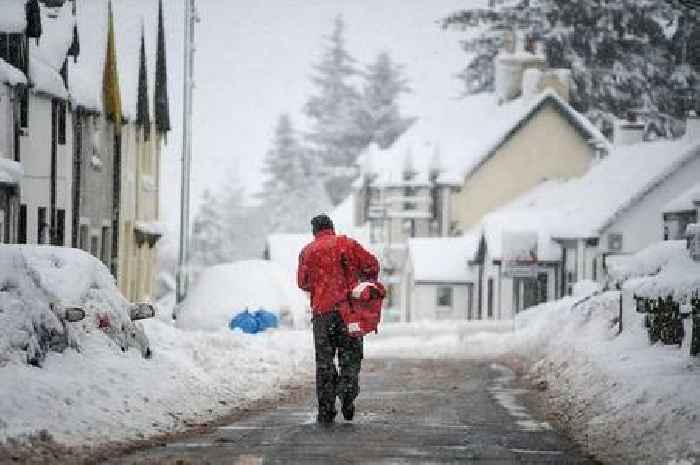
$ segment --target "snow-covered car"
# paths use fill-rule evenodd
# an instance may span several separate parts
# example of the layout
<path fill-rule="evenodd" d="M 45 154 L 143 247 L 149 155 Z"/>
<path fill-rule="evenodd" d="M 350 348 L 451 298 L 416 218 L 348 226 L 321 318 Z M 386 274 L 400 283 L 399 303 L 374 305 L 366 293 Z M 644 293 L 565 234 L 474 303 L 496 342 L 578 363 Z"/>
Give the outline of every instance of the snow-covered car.
<path fill-rule="evenodd" d="M 124 352 L 134 347 L 145 357 L 151 356 L 151 348 L 141 325 L 134 321 L 154 316 L 153 307 L 146 303 L 131 304 L 120 294 L 108 269 L 96 258 L 80 250 L 57 247 L 4 245 L 0 250 L 0 366 L 10 361 L 21 361 L 37 366 L 41 365 L 49 352 L 62 352 L 67 349 L 81 350 L 82 343 L 86 338 L 102 334 L 108 337 L 103 340 Z"/>
<path fill-rule="evenodd" d="M 210 330 L 216 331 L 222 328 L 227 328 L 232 317 L 245 309 L 252 312 L 261 308 L 275 313 L 283 326 L 302 326 L 306 315 L 308 300 L 302 291 L 297 288 L 294 276 L 277 263 L 263 260 L 247 260 L 213 266 L 202 271 L 190 291 L 188 296 L 175 311 L 176 326 L 183 329 Z"/>

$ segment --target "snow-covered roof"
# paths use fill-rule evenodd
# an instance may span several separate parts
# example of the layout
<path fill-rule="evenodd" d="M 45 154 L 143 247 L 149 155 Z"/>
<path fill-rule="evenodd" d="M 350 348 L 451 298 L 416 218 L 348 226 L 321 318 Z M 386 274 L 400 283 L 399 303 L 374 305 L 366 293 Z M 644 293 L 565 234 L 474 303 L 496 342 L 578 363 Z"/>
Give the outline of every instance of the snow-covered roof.
<path fill-rule="evenodd" d="M 34 92 L 46 94 L 63 99 L 68 99 L 68 92 L 61 76 L 60 72 L 73 39 L 73 30 L 75 23 L 75 19 L 72 14 L 72 7 L 68 4 L 53 9 L 50 17 L 49 10 L 45 5 L 40 4 L 42 20 L 42 35 L 39 41 L 29 40 L 29 76 Z"/>
<path fill-rule="evenodd" d="M 267 239 L 267 243 L 270 260 L 282 266 L 287 272 L 296 273 L 299 255 L 304 246 L 305 246 L 313 240 L 312 234 L 270 234 Z"/>
<path fill-rule="evenodd" d="M 548 89 L 539 95 L 517 99 L 502 105 L 498 105 L 497 98 L 492 94 L 482 94 L 444 103 L 437 112 L 419 116 L 417 121 L 388 149 L 382 150 L 375 146 L 370 147 L 359 160 L 362 172 L 374 175 L 374 184 L 379 186 L 428 185 L 430 172 L 439 171 L 437 181 L 442 184 L 458 186 L 462 184 L 465 177 L 472 173 L 493 155 L 497 149 L 522 127 L 545 104 L 551 103 L 578 129 L 586 140 L 610 152 L 612 147 L 603 134 L 586 118 L 561 99 L 554 91 Z M 411 167 L 416 174 L 408 183 L 402 179 L 406 166 Z M 355 188 L 361 186 L 362 178 L 358 178 Z"/>
<path fill-rule="evenodd" d="M 480 126 L 484 124 L 483 114 L 489 114 L 497 105 L 493 95 L 487 94 L 444 102 L 433 111 L 420 115 L 410 128 L 389 148 L 383 150 L 373 146 L 361 156 L 359 161 L 362 171 L 374 175 L 374 183 L 378 185 L 428 185 L 430 172 L 439 171 L 438 183 L 448 185 L 461 185 L 462 181 L 460 176 L 461 168 L 469 162 L 481 136 Z M 404 182 L 403 173 L 408 164 L 417 175 L 408 183 Z"/>
<path fill-rule="evenodd" d="M 468 262 L 475 253 L 478 246 L 478 235 L 472 234 L 459 237 L 441 238 L 417 238 L 409 239 L 408 244 L 409 259 L 411 263 L 415 282 L 446 283 L 465 283 L 474 281 L 474 275 L 469 271 Z"/>
<path fill-rule="evenodd" d="M 0 16 L 0 32 L 7 33 L 20 33 L 25 31 L 26 25 L 26 21 L 25 6 L 26 0 L 0 0 L 0 12 L 3 12 Z"/>
<path fill-rule="evenodd" d="M 478 140 L 484 141 L 476 151 L 476 155 L 463 171 L 463 176 L 468 177 L 487 161 L 505 143 L 535 114 L 548 103 L 552 103 L 582 134 L 589 143 L 604 148 L 609 154 L 612 150 L 612 146 L 602 133 L 586 118 L 564 101 L 552 89 L 548 89 L 532 99 L 520 98 L 502 106 L 494 112 L 487 113 L 490 120 L 494 122 L 492 126 L 481 133 Z"/>
<path fill-rule="evenodd" d="M 139 53 L 142 24 L 145 36 L 149 99 L 152 103 L 154 89 L 158 2 L 154 0 L 131 2 L 121 1 L 112 1 L 114 18 L 118 69 L 123 116 L 131 120 L 135 119 L 137 106 Z M 69 84 L 73 103 L 90 111 L 102 111 L 102 79 L 107 37 L 107 2 L 88 0 L 77 0 L 77 23 L 80 40 L 82 45 L 78 62 L 69 61 Z M 166 5 L 164 19 L 166 23 L 173 20 Z"/>
<path fill-rule="evenodd" d="M 58 71 L 37 57 L 32 55 L 29 60 L 29 74 L 31 78 L 32 88 L 35 93 L 42 94 L 46 94 L 52 97 L 63 99 L 68 99 L 69 95 L 62 78 Z"/>
<path fill-rule="evenodd" d="M 0 158 L 0 183 L 9 184 L 15 185 L 20 183 L 24 173 L 21 163 L 15 161 L 10 159 Z"/>
<path fill-rule="evenodd" d="M 663 211 L 664 213 L 673 212 L 677 212 L 694 210 L 696 209 L 695 202 L 700 202 L 700 182 L 672 200 L 665 206 Z"/>
<path fill-rule="evenodd" d="M 489 257 L 493 259 L 512 260 L 530 259 L 530 250 L 534 250 L 535 258 L 539 261 L 558 261 L 561 257 L 561 250 L 559 245 L 552 240 L 552 223 L 545 212 L 525 209 L 521 210 L 516 209 L 510 210 L 505 209 L 486 215 L 481 224 L 481 230 L 487 245 Z"/>
<path fill-rule="evenodd" d="M 588 238 L 597 237 L 623 213 L 654 188 L 693 159 L 700 157 L 700 142 L 691 143 L 687 140 L 650 142 L 617 148 L 613 153 L 592 167 L 586 175 L 563 182 L 552 181 L 544 184 L 528 194 L 486 217 L 485 222 L 496 221 L 503 224 L 515 225 L 528 224 L 554 238 Z"/>
<path fill-rule="evenodd" d="M 27 81 L 26 77 L 24 73 L 0 58 L 0 84 L 7 84 L 11 86 L 26 85 Z"/>

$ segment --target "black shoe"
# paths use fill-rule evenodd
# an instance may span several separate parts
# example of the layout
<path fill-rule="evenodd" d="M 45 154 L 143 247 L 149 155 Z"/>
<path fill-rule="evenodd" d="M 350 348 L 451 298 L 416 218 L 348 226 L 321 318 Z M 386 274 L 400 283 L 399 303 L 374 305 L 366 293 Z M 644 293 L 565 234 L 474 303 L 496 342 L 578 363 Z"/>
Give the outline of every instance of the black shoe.
<path fill-rule="evenodd" d="M 336 412 L 331 413 L 333 414 L 323 413 L 318 413 L 317 416 L 317 423 L 321 425 L 330 425 L 334 423 Z"/>
<path fill-rule="evenodd" d="M 342 412 L 344 419 L 348 421 L 352 421 L 354 417 L 355 411 L 355 409 L 354 402 L 351 401 L 347 403 L 343 402 L 342 408 Z"/>

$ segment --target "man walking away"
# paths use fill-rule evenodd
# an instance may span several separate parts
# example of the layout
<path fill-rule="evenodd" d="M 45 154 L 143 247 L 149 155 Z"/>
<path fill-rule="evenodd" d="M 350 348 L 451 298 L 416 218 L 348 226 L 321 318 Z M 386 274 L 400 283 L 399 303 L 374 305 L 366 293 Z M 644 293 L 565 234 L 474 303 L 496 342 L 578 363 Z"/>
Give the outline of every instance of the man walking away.
<path fill-rule="evenodd" d="M 318 404 L 317 423 L 332 424 L 337 413 L 335 398 L 339 397 L 344 418 L 349 421 L 353 419 L 355 410 L 354 401 L 359 393 L 359 375 L 363 353 L 363 338 L 350 336 L 339 311 L 350 304 L 350 291 L 361 281 L 376 280 L 379 273 L 379 264 L 376 258 L 355 241 L 345 236 L 335 234 L 332 220 L 326 215 L 318 215 L 311 220 L 314 240 L 300 252 L 297 276 L 299 288 L 310 293 L 312 311 L 316 365 L 316 385 Z M 336 352 L 338 357 L 339 374 L 335 362 Z"/>

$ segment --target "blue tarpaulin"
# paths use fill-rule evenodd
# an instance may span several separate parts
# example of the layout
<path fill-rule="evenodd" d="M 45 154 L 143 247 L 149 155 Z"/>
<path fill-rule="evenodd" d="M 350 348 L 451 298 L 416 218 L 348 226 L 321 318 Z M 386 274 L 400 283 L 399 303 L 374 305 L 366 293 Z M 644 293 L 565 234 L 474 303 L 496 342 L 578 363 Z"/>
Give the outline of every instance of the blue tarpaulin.
<path fill-rule="evenodd" d="M 236 314 L 229 323 L 229 328 L 232 330 L 239 329 L 248 334 L 254 334 L 265 331 L 266 329 L 278 327 L 278 317 L 273 313 L 263 309 L 256 310 L 252 315 L 247 308 L 245 311 Z"/>

